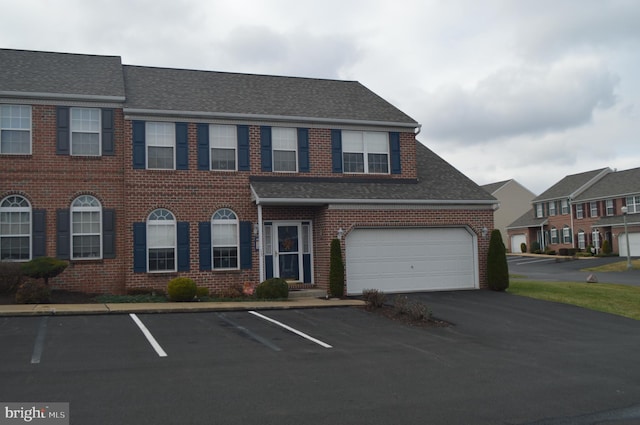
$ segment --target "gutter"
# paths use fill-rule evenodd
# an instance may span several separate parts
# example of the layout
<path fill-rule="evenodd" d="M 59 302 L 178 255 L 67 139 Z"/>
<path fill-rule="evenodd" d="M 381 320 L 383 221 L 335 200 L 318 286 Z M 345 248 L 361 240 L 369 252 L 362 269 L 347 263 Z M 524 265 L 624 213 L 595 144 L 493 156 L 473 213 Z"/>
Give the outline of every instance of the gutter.
<path fill-rule="evenodd" d="M 420 129 L 421 125 L 415 122 L 397 122 L 370 120 L 327 118 L 262 114 L 238 113 L 214 112 L 192 111 L 161 110 L 129 108 L 124 108 L 124 113 L 132 115 L 147 115 L 173 117 L 186 117 L 206 119 L 232 119 L 285 122 L 320 123 L 356 125 L 360 125 L 386 127 L 396 127 L 416 129 Z"/>
<path fill-rule="evenodd" d="M 29 98 L 63 100 L 93 101 L 100 102 L 111 102 L 122 103 L 126 100 L 125 96 L 88 95 L 82 94 L 68 94 L 58 93 L 36 92 L 26 92 L 4 91 L 0 91 L 0 97 L 17 98 Z"/>
<path fill-rule="evenodd" d="M 348 204 L 363 204 L 370 205 L 374 204 L 395 205 L 401 204 L 406 205 L 490 205 L 495 206 L 500 204 L 498 202 L 489 200 L 431 200 L 409 199 L 343 199 L 321 198 L 260 198 L 252 187 L 253 198 L 257 205 L 283 205 L 287 204 L 304 205 Z"/>

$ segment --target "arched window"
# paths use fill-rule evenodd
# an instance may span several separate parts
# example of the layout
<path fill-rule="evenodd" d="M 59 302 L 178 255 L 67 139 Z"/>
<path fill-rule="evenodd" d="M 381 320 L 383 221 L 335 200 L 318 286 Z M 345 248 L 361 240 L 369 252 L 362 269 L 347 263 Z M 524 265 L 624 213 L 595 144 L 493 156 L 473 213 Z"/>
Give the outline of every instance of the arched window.
<path fill-rule="evenodd" d="M 100 203 L 95 197 L 88 195 L 81 195 L 72 202 L 71 209 L 71 245 L 72 259 L 98 259 L 102 257 L 102 208 Z"/>
<path fill-rule="evenodd" d="M 155 272 L 176 271 L 176 221 L 174 215 L 169 211 L 165 209 L 157 209 L 150 214 L 147 221 L 147 246 L 148 272 Z"/>
<path fill-rule="evenodd" d="M 31 259 L 31 207 L 26 198 L 18 195 L 12 195 L 3 199 L 0 203 L 0 260 L 25 261 Z"/>
<path fill-rule="evenodd" d="M 213 269 L 239 269 L 238 253 L 239 237 L 237 216 L 232 210 L 224 208 L 215 212 L 212 217 L 212 245 Z"/>

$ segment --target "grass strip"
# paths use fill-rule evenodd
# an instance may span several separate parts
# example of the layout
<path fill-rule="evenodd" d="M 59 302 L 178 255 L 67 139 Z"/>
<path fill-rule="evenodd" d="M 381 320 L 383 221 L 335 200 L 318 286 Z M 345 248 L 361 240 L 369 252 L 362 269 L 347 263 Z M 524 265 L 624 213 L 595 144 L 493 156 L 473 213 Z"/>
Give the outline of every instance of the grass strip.
<path fill-rule="evenodd" d="M 512 280 L 507 291 L 512 294 L 572 305 L 640 320 L 640 287 L 624 285 L 597 283 L 559 282 L 548 282 L 524 280 Z"/>

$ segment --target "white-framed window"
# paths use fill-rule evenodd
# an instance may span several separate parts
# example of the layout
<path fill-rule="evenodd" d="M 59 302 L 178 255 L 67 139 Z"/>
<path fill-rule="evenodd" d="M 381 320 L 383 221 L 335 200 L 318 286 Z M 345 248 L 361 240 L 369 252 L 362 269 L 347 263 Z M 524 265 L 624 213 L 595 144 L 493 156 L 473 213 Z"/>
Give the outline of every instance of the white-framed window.
<path fill-rule="evenodd" d="M 82 195 L 75 199 L 71 205 L 71 259 L 98 259 L 102 257 L 102 208 L 100 203 L 95 197 L 88 195 Z"/>
<path fill-rule="evenodd" d="M 389 174 L 389 146 L 388 133 L 382 132 L 342 131 L 342 138 L 343 162 L 343 172 L 348 173 Z"/>
<path fill-rule="evenodd" d="M 74 108 L 70 108 L 71 155 L 84 156 L 101 156 L 101 110 L 98 108 Z"/>
<path fill-rule="evenodd" d="M 236 214 L 228 208 L 224 208 L 217 211 L 213 214 L 211 223 L 212 227 L 212 246 L 213 270 L 226 269 L 239 269 L 239 223 Z"/>
<path fill-rule="evenodd" d="M 310 254 L 311 252 L 311 225 L 307 223 L 303 223 L 302 226 L 302 250 L 303 254 Z"/>
<path fill-rule="evenodd" d="M 561 214 L 564 215 L 568 215 L 569 213 L 569 205 L 567 200 L 566 199 L 562 199 L 564 200 L 561 200 Z"/>
<path fill-rule="evenodd" d="M 558 244 L 559 241 L 558 236 L 558 230 L 555 228 L 557 227 L 552 227 L 550 234 L 551 244 Z"/>
<path fill-rule="evenodd" d="M 636 213 L 640 213 L 640 195 L 638 196 L 630 196 L 626 198 L 626 201 L 627 211 L 629 214 Z"/>
<path fill-rule="evenodd" d="M 549 216 L 555 216 L 556 214 L 556 202 L 554 201 L 550 201 L 548 205 L 549 211 Z"/>
<path fill-rule="evenodd" d="M 265 224 L 263 228 L 263 236 L 264 240 L 263 243 L 264 255 L 268 256 L 273 254 L 272 231 L 272 225 L 270 224 Z"/>
<path fill-rule="evenodd" d="M 537 205 L 536 203 L 536 216 L 537 218 L 541 218 L 544 216 L 543 205 L 542 203 L 538 203 Z"/>
<path fill-rule="evenodd" d="M 153 211 L 149 216 L 147 222 L 147 248 L 148 272 L 172 272 L 177 270 L 176 251 L 177 229 L 175 216 L 169 211 L 161 208 Z"/>
<path fill-rule="evenodd" d="M 597 202 L 590 202 L 590 217 L 597 217 L 598 215 L 598 207 Z"/>
<path fill-rule="evenodd" d="M 31 154 L 31 139 L 32 117 L 32 111 L 31 106 L 25 105 L 20 105 L 4 104 L 0 106 L 0 154 Z"/>
<path fill-rule="evenodd" d="M 175 124 L 167 122 L 146 122 L 146 145 L 147 153 L 146 157 L 148 169 L 175 169 L 175 148 L 176 144 L 175 135 Z"/>
<path fill-rule="evenodd" d="M 563 228 L 563 243 L 566 244 L 570 244 L 571 242 L 571 230 L 569 226 L 565 225 Z"/>
<path fill-rule="evenodd" d="M 584 216 L 583 208 L 583 204 L 576 204 L 576 218 L 578 219 L 582 219 Z"/>
<path fill-rule="evenodd" d="M 585 233 L 581 228 L 578 232 L 578 248 L 584 250 L 586 247 L 586 240 Z"/>
<path fill-rule="evenodd" d="M 215 125 L 211 124 L 209 132 L 210 137 L 211 163 L 211 170 L 235 171 L 237 168 L 237 127 L 234 125 Z"/>
<path fill-rule="evenodd" d="M 31 259 L 31 206 L 27 199 L 18 195 L 11 195 L 0 201 L 0 260 L 19 261 L 27 261 Z"/>
<path fill-rule="evenodd" d="M 298 168 L 297 159 L 297 132 L 296 128 L 272 127 L 272 149 L 273 171 L 280 172 L 297 172 Z"/>
<path fill-rule="evenodd" d="M 611 216 L 615 215 L 615 210 L 614 201 L 610 199 L 608 200 L 606 200 L 606 214 L 607 216 Z"/>

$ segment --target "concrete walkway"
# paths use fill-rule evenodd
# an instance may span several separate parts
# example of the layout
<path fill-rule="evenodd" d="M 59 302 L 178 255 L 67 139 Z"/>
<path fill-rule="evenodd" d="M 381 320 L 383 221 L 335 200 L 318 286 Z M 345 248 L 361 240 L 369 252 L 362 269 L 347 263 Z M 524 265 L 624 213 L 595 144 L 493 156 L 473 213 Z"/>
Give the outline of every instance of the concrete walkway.
<path fill-rule="evenodd" d="M 93 314 L 153 313 L 193 312 L 214 311 L 289 309 L 364 306 L 364 301 L 352 299 L 324 299 L 312 297 L 296 297 L 283 301 L 250 301 L 228 302 L 181 302 L 147 303 L 65 304 L 34 304 L 12 305 L 0 305 L 0 316 L 68 315 Z"/>

